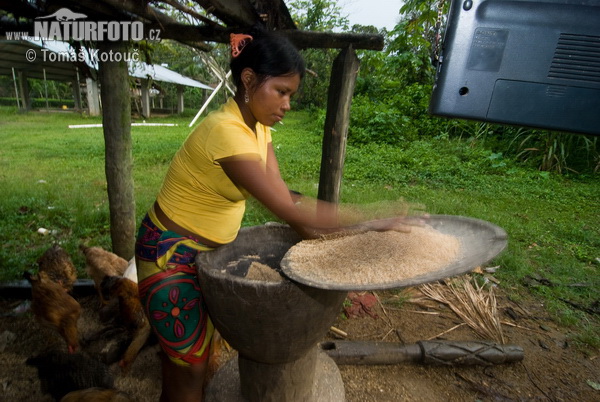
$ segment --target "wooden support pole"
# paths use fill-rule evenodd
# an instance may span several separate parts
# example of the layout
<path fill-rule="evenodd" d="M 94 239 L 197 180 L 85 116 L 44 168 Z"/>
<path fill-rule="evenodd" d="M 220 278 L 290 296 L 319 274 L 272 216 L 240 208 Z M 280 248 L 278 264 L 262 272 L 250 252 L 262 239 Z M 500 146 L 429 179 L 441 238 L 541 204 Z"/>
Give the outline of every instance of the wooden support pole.
<path fill-rule="evenodd" d="M 78 69 L 76 69 L 76 76 L 75 78 L 72 82 L 72 88 L 74 100 L 74 106 L 75 110 L 80 111 L 82 108 L 82 99 L 81 95 L 80 78 Z"/>
<path fill-rule="evenodd" d="M 97 81 L 96 81 L 91 78 L 86 78 L 86 91 L 88 107 L 88 112 L 90 116 L 100 116 L 100 106 L 98 90 L 98 85 Z"/>
<path fill-rule="evenodd" d="M 142 114 L 144 118 L 149 118 L 151 115 L 150 89 L 150 84 L 149 80 L 141 79 L 141 98 Z"/>
<path fill-rule="evenodd" d="M 46 71 L 44 67 L 43 70 L 44 87 L 45 91 L 45 101 L 47 111 L 49 109 L 48 94 L 47 80 Z"/>
<path fill-rule="evenodd" d="M 18 73 L 18 78 L 20 90 L 21 100 L 21 104 L 22 110 L 26 110 L 26 111 L 31 109 L 31 100 L 30 96 L 29 91 L 30 90 L 26 72 L 20 70 Z"/>
<path fill-rule="evenodd" d="M 333 63 L 328 95 L 327 111 L 325 123 L 319 186 L 318 198 L 327 201 L 335 203 L 339 202 L 341 185 L 350 115 L 350 108 L 358 70 L 360 63 L 354 50 L 351 46 L 342 50 Z"/>
<path fill-rule="evenodd" d="M 80 88 L 78 80 L 73 80 L 72 83 L 72 90 L 74 102 L 74 109 L 77 110 L 81 110 L 82 107 L 81 96 Z"/>
<path fill-rule="evenodd" d="M 178 86 L 177 87 L 177 113 L 179 114 L 183 113 L 185 109 L 184 98 L 184 87 L 180 85 Z"/>
<path fill-rule="evenodd" d="M 15 97 L 17 104 L 17 109 L 21 109 L 20 96 L 19 97 L 18 83 L 16 75 L 15 69 L 13 66 L 12 70 L 12 74 L 14 87 L 15 93 Z"/>
<path fill-rule="evenodd" d="M 102 106 L 103 126 L 105 145 L 105 167 L 110 214 L 110 225 L 112 245 L 112 251 L 119 256 L 128 260 L 134 256 L 135 232 L 136 228 L 133 171 L 132 142 L 131 135 L 131 108 L 128 69 L 124 56 L 120 61 L 100 61 L 99 72 Z M 128 46 L 122 42 L 103 41 L 98 43 L 100 53 L 108 54 L 125 53 Z"/>

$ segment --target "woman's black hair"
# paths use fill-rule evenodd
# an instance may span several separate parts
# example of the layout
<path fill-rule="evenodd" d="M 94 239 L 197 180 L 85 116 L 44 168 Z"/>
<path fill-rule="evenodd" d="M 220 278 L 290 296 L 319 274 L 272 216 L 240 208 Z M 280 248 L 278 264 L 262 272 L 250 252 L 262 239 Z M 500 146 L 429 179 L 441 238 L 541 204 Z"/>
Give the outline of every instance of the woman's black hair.
<path fill-rule="evenodd" d="M 284 76 L 288 75 L 299 74 L 302 79 L 305 72 L 305 63 L 302 57 L 294 45 L 285 37 L 277 33 L 267 31 L 258 27 L 254 27 L 249 33 L 253 38 L 243 49 L 239 55 L 231 60 L 230 67 L 234 83 L 238 89 L 241 83 L 241 73 L 246 68 L 252 69 L 257 75 L 259 79 L 259 85 L 269 77 Z"/>

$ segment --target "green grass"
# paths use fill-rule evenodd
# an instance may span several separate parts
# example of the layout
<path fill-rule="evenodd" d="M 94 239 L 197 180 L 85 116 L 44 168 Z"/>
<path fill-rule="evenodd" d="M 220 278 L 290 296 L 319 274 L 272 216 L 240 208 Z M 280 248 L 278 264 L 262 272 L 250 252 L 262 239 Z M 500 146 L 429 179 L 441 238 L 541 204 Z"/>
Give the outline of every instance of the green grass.
<path fill-rule="evenodd" d="M 600 299 L 598 275 L 600 264 L 600 176 L 564 176 L 532 170 L 466 141 L 430 138 L 407 143 L 400 147 L 372 144 L 360 147 L 348 146 L 341 199 L 343 203 L 363 205 L 401 200 L 424 205 L 428 213 L 462 215 L 487 220 L 504 228 L 509 233 L 509 244 L 506 251 L 489 264 L 501 266 L 496 275 L 510 296 L 517 298 L 530 294 L 544 304 L 557 322 L 570 327 L 574 341 L 596 348 L 600 347 L 598 318 L 566 304 L 563 299 L 587 307 Z M 84 265 L 76 247 L 82 240 L 110 249 L 106 181 L 104 175 L 104 145 L 102 128 L 68 129 L 69 124 L 99 123 L 101 118 L 90 118 L 71 113 L 35 113 L 19 114 L 9 108 L 0 108 L 0 180 L 3 196 L 0 200 L 0 229 L 2 244 L 0 248 L 0 280 L 20 279 L 23 269 L 34 269 L 36 260 L 52 242 L 59 241 L 70 253 L 79 269 Z M 134 178 L 138 221 L 153 201 L 172 156 L 189 132 L 188 125 L 193 115 L 149 120 L 155 122 L 178 123 L 178 127 L 133 127 Z M 315 126 L 313 115 L 303 112 L 293 112 L 287 117 L 284 125 L 277 125 L 273 138 L 283 177 L 291 188 L 315 197 L 318 189 L 322 129 Z M 256 202 L 250 201 L 243 225 L 258 225 L 274 218 Z M 554 286 L 546 286 L 533 282 L 533 286 L 524 287 L 526 276 L 549 279 Z M 40 226 L 54 231 L 52 235 L 42 236 L 36 232 Z"/>
<path fill-rule="evenodd" d="M 74 113 L 36 113 L 18 114 L 13 109 L 2 108 L 0 112 L 0 180 L 4 195 L 0 203 L 2 247 L 0 251 L 0 280 L 19 279 L 23 270 L 35 268 L 35 261 L 52 242 L 59 241 L 71 254 L 77 266 L 82 267 L 83 258 L 76 249 L 81 240 L 110 249 L 109 217 L 104 168 L 104 141 L 102 128 L 85 128 L 69 129 L 68 125 L 101 123 L 101 119 L 82 116 Z M 192 117 L 151 120 L 156 122 L 177 123 L 178 127 L 132 127 L 134 162 L 134 178 L 138 219 L 153 201 L 172 156 L 189 132 L 188 125 Z M 55 232 L 48 236 L 40 236 L 37 232 L 38 228 L 46 228 Z"/>

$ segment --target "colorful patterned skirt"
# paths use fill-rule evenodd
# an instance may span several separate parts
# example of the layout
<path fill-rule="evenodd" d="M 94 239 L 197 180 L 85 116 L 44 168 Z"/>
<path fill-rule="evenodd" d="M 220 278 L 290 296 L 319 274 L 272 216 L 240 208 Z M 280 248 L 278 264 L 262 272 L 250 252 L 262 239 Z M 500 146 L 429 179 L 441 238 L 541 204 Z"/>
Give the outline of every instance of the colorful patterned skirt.
<path fill-rule="evenodd" d="M 141 223 L 136 243 L 135 252 L 140 299 L 153 329 L 163 350 L 172 361 L 181 365 L 189 365 L 202 362 L 207 358 L 214 328 L 208 315 L 195 269 L 195 258 L 198 253 L 212 250 L 212 248 L 201 244 L 192 237 L 182 236 L 163 227 L 156 218 L 152 208 Z"/>

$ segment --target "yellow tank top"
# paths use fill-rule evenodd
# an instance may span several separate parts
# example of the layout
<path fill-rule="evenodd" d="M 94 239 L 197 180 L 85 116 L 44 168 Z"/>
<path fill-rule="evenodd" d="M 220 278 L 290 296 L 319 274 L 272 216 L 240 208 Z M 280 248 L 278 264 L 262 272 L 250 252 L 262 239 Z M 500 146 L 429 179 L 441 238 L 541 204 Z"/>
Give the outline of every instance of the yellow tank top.
<path fill-rule="evenodd" d="M 161 208 L 170 219 L 184 228 L 214 242 L 225 244 L 234 240 L 240 228 L 245 208 L 245 200 L 250 196 L 244 189 L 236 186 L 227 176 L 217 161 L 222 158 L 243 154 L 259 154 L 262 162 L 266 166 L 267 146 L 271 141 L 270 128 L 257 122 L 256 134 L 246 125 L 236 102 L 231 98 L 218 110 L 210 113 L 190 134 L 173 159 L 157 198 Z"/>

